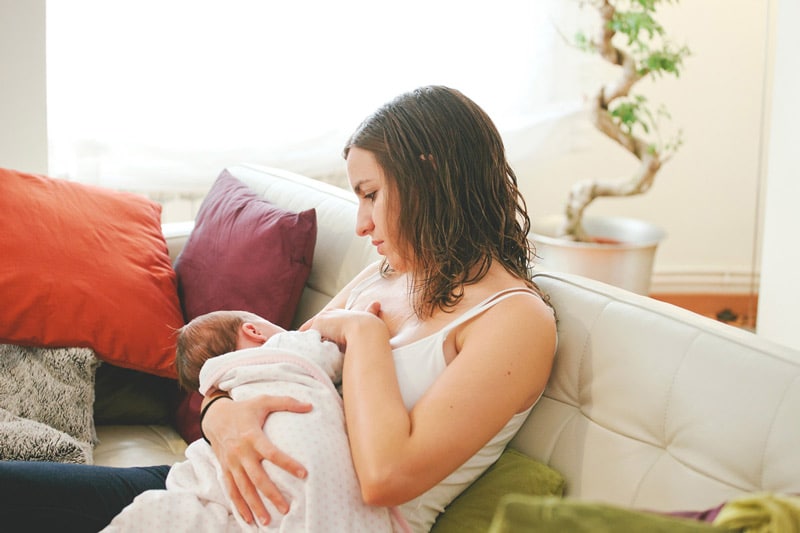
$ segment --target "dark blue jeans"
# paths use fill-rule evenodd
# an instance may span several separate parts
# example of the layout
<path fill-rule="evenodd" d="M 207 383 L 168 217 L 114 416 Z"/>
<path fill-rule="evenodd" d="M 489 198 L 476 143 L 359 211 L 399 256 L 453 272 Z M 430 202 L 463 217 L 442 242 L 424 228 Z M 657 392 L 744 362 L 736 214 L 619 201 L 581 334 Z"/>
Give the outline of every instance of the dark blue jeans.
<path fill-rule="evenodd" d="M 138 495 L 148 489 L 164 489 L 169 466 L 118 468 L 98 466 L 42 462 L 0 461 L 0 530 L 11 533 L 45 531 L 76 532 L 97 532 L 103 528 L 126 506 Z"/>

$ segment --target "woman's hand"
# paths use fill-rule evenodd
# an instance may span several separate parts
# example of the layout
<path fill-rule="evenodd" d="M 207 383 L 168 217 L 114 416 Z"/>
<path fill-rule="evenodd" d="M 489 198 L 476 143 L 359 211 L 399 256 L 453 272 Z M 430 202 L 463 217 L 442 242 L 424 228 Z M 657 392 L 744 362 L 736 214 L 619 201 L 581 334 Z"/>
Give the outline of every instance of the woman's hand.
<path fill-rule="evenodd" d="M 253 523 L 254 515 L 261 524 L 268 524 L 271 518 L 260 495 L 270 500 L 283 515 L 290 509 L 287 501 L 266 473 L 261 460 L 267 460 L 298 478 L 305 478 L 307 473 L 303 466 L 273 445 L 263 432 L 263 426 L 270 413 L 280 411 L 303 413 L 309 412 L 313 406 L 288 397 L 260 396 L 248 400 L 236 401 L 224 400 L 218 401 L 208 409 L 202 422 L 204 433 L 221 465 L 227 490 L 238 512 L 247 523 Z"/>
<path fill-rule="evenodd" d="M 386 330 L 386 325 L 381 319 L 381 304 L 375 300 L 363 311 L 347 310 L 335 308 L 331 309 L 325 309 L 303 324 L 298 330 L 303 331 L 310 329 L 318 330 L 323 339 L 336 343 L 341 351 L 345 351 L 347 344 L 347 337 L 355 328 L 363 326 Z"/>

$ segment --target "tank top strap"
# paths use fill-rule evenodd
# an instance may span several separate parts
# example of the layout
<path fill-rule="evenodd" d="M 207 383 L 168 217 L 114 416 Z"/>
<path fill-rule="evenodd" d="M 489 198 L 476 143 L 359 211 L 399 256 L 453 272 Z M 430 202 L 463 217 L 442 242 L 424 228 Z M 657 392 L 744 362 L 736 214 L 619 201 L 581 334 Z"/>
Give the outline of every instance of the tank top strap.
<path fill-rule="evenodd" d="M 450 323 L 446 325 L 440 330 L 443 337 L 453 329 L 464 323 L 485 311 L 502 301 L 518 294 L 529 294 L 534 296 L 540 298 L 539 294 L 533 290 L 528 288 L 517 287 L 502 290 L 488 297 L 477 305 L 470 309 Z"/>

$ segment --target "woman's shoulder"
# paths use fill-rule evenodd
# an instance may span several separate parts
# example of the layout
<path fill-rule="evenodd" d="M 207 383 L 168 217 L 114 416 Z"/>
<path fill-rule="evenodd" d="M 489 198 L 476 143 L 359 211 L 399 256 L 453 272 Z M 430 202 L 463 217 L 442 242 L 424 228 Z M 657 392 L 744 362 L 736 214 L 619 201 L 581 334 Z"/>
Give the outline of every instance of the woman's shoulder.
<path fill-rule="evenodd" d="M 516 275 L 508 271 L 499 264 L 495 263 L 489 269 L 485 276 L 475 283 L 465 287 L 465 295 L 470 294 L 470 300 L 480 300 L 507 293 L 515 293 L 517 292 L 530 294 L 537 297 L 542 300 L 542 294 L 529 279 L 523 279 Z"/>
<path fill-rule="evenodd" d="M 473 373 L 492 373 L 497 368 L 515 369 L 528 377 L 521 381 L 515 381 L 519 398 L 518 412 L 530 407 L 539 395 L 547 380 L 557 345 L 557 333 L 555 317 L 552 309 L 539 294 L 525 280 L 512 276 L 498 276 L 494 281 L 490 279 L 483 285 L 478 284 L 476 293 L 470 298 L 483 298 L 490 303 L 459 329 L 455 339 L 457 356 L 464 359 L 464 364 L 469 364 Z"/>
<path fill-rule="evenodd" d="M 491 304 L 491 308 L 484 313 L 486 320 L 475 321 L 484 323 L 489 327 L 495 327 L 511 318 L 514 323 L 541 324 L 555 322 L 553 310 L 547 301 L 545 296 L 535 285 L 508 272 L 502 268 L 496 269 L 491 269 L 485 278 L 469 288 L 469 302 L 465 302 L 470 307 L 482 304 Z"/>

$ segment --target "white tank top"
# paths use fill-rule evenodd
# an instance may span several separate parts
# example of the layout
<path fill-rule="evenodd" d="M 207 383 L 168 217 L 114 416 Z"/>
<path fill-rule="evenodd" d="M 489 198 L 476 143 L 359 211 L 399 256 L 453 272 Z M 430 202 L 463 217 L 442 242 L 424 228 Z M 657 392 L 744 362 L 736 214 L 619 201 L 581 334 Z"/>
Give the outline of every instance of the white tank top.
<path fill-rule="evenodd" d="M 541 298 L 535 291 L 525 288 L 513 288 L 498 292 L 467 311 L 436 333 L 392 350 L 400 390 L 406 408 L 410 410 L 445 369 L 444 341 L 452 330 L 507 298 L 522 294 L 529 294 Z M 438 484 L 416 498 L 400 506 L 401 511 L 415 532 L 428 532 L 439 513 L 483 472 L 497 460 L 507 444 L 516 433 L 531 411 L 532 407 L 525 411 L 515 414 L 503 428 L 473 456 Z M 375 273 L 354 288 L 348 298 L 345 308 L 350 308 L 362 290 L 379 279 L 380 273 Z"/>

